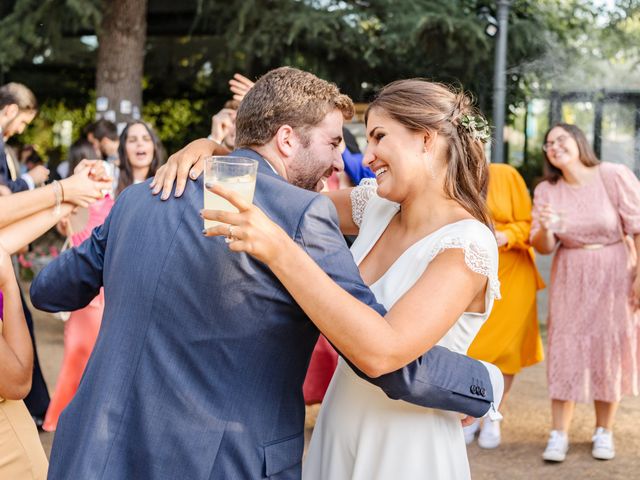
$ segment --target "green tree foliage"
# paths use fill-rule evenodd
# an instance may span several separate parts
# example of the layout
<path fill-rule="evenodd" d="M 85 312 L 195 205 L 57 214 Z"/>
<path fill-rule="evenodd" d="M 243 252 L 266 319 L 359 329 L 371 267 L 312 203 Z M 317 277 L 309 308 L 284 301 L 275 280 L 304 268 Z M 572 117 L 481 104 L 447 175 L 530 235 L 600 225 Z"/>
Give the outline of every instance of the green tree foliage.
<path fill-rule="evenodd" d="M 254 78 L 274 67 L 292 64 L 334 81 L 357 101 L 367 101 L 376 89 L 394 79 L 418 76 L 458 84 L 475 94 L 483 111 L 490 114 L 495 40 L 485 34 L 486 21 L 478 14 L 481 7 L 496 8 L 493 0 L 268 0 L 182 0 L 149 0 L 149 32 L 146 51 L 144 86 L 145 114 L 171 115 L 157 124 L 165 141 L 185 141 L 208 130 L 210 116 L 230 96 L 227 81 L 236 70 Z M 514 106 L 560 80 L 570 65 L 583 65 L 585 56 L 608 58 L 627 55 L 640 44 L 639 0 L 616 0 L 614 4 L 589 0 L 513 0 L 509 20 L 508 76 L 508 101 Z M 0 69 L 6 72 L 3 79 L 28 82 L 45 103 L 64 97 L 66 106 L 80 108 L 91 99 L 95 67 L 95 50 L 80 41 L 74 32 L 91 33 L 100 23 L 102 3 L 98 0 L 5 0 L 0 6 Z M 161 23 L 158 12 L 173 13 Z M 187 15 L 187 22 L 177 21 Z M 31 63 L 35 56 L 40 64 Z"/>
<path fill-rule="evenodd" d="M 54 165 L 65 158 L 68 147 L 61 136 L 60 128 L 63 121 L 72 121 L 72 140 L 80 138 L 83 128 L 94 120 L 96 111 L 94 101 L 89 101 L 83 106 L 73 106 L 62 100 L 56 101 L 51 100 L 44 103 L 33 123 L 24 133 L 13 141 L 19 144 L 29 144 L 36 145 L 40 154 L 45 154 Z M 154 127 L 168 152 L 176 151 L 194 138 L 200 138 L 206 136 L 209 132 L 209 115 L 204 110 L 204 102 L 200 100 L 192 101 L 185 99 L 166 99 L 159 101 L 148 101 L 143 108 L 143 118 Z"/>
<path fill-rule="evenodd" d="M 42 61 L 62 48 L 64 41 L 64 34 L 69 34 L 84 29 L 94 29 L 99 23 L 101 16 L 99 5 L 99 0 L 3 0 L 0 10 L 0 30 L 3 34 L 0 38 L 0 71 L 8 71 L 11 66 L 28 58 L 41 57 Z"/>

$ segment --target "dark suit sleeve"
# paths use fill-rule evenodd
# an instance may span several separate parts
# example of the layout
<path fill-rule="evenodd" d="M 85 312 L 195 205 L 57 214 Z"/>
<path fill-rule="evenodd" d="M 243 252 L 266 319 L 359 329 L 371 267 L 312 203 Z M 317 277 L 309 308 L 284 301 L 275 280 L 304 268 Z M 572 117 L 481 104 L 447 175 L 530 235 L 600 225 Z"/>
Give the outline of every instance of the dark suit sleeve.
<path fill-rule="evenodd" d="M 10 189 L 12 193 L 16 193 L 29 190 L 29 187 L 26 181 L 21 178 L 18 179 L 14 181 L 12 180 L 8 180 L 4 182 L 5 186 L 6 186 Z"/>
<path fill-rule="evenodd" d="M 20 178 L 14 181 L 10 179 L 7 161 L 11 161 L 6 158 L 3 150 L 0 149 L 0 183 L 6 186 L 10 189 L 12 193 L 15 193 L 28 190 L 29 187 L 26 181 Z"/>
<path fill-rule="evenodd" d="M 435 346 L 415 361 L 397 371 L 375 378 L 369 378 L 347 360 L 357 374 L 371 383 L 378 386 L 392 399 L 399 399 L 421 406 L 459 412 L 478 417 L 487 413 L 493 400 L 493 394 L 489 373 L 483 364 L 466 356 L 452 352 L 443 347 Z M 378 312 L 382 315 L 386 314 L 384 307 L 377 302 L 372 292 L 364 283 L 339 230 L 337 216 L 332 203 L 327 198 L 320 196 L 311 202 L 304 215 L 298 230 L 296 239 L 329 276 L 352 295 Z"/>
<path fill-rule="evenodd" d="M 103 267 L 109 229 L 115 207 L 102 226 L 96 227 L 89 238 L 77 247 L 67 250 L 43 269 L 34 279 L 30 291 L 32 303 L 38 309 L 51 312 L 64 311 L 72 311 L 85 307 L 98 293 L 103 284 Z"/>

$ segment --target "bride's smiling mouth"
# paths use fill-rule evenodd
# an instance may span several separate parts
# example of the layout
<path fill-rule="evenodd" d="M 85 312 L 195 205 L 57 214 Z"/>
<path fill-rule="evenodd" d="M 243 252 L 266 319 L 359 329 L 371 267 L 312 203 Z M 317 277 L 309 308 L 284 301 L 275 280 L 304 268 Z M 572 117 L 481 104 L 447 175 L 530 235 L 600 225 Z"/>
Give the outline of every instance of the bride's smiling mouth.
<path fill-rule="evenodd" d="M 375 175 L 376 179 L 379 179 L 385 175 L 388 171 L 388 167 L 384 166 L 378 166 L 372 169 Z"/>

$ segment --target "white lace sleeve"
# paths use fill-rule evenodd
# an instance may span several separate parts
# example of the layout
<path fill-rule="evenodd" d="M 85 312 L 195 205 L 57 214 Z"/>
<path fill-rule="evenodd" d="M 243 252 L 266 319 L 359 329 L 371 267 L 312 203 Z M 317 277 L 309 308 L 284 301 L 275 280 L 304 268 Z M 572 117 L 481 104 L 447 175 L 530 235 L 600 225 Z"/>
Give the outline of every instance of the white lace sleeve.
<path fill-rule="evenodd" d="M 352 189 L 350 196 L 352 209 L 352 218 L 355 224 L 360 228 L 362 221 L 366 206 L 369 200 L 375 193 L 377 189 L 377 183 L 375 179 L 371 178 L 363 178 L 359 185 Z"/>
<path fill-rule="evenodd" d="M 463 250 L 466 264 L 472 271 L 487 277 L 489 283 L 488 288 L 493 299 L 500 299 L 500 283 L 498 277 L 497 252 L 493 257 L 488 250 L 482 246 L 471 240 L 458 237 L 444 237 L 432 251 L 431 260 L 445 250 L 454 248 Z"/>

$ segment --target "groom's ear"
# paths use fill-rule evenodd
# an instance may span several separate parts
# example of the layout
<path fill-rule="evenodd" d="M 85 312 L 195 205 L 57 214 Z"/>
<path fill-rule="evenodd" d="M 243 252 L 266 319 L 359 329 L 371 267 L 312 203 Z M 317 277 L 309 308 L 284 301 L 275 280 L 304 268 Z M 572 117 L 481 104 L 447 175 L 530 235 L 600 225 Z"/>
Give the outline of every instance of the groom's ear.
<path fill-rule="evenodd" d="M 299 142 L 299 139 L 292 126 L 284 124 L 278 129 L 274 138 L 278 150 L 282 157 L 287 158 L 294 156 Z"/>

